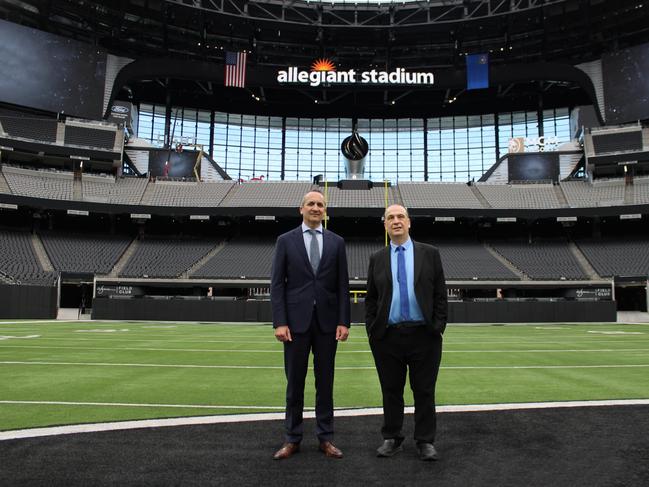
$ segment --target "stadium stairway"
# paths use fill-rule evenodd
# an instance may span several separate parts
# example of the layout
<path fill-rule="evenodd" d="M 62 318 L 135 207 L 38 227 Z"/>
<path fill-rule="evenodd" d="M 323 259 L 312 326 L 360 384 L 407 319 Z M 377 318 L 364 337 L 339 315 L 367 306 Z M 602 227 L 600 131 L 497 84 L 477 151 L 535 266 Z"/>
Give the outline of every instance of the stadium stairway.
<path fill-rule="evenodd" d="M 508 260 L 502 255 L 498 252 L 488 243 L 484 243 L 483 245 L 488 252 L 508 269 L 516 275 L 523 281 L 527 281 L 531 280 L 529 276 L 516 267 Z"/>
<path fill-rule="evenodd" d="M 57 123 L 56 126 L 56 142 L 54 142 L 58 145 L 65 145 L 65 123 Z"/>
<path fill-rule="evenodd" d="M 72 321 L 81 320 L 83 321 L 91 319 L 91 314 L 86 311 L 86 313 L 81 314 L 79 308 L 59 308 L 57 312 L 57 320 L 66 321 Z"/>
<path fill-rule="evenodd" d="M 2 169 L 0 165 L 0 193 L 12 194 L 12 192 L 1 169 Z"/>
<path fill-rule="evenodd" d="M 76 173 L 73 182 L 73 199 L 79 201 L 83 200 L 83 197 L 82 182 L 81 178 L 76 176 Z"/>
<path fill-rule="evenodd" d="M 392 193 L 393 200 L 391 204 L 396 204 L 400 205 L 404 207 L 407 207 L 404 202 L 404 200 L 401 194 L 401 190 L 398 184 L 397 186 L 390 188 L 392 189 L 391 193 Z"/>
<path fill-rule="evenodd" d="M 649 323 L 649 312 L 631 311 L 617 311 L 617 323 Z"/>
<path fill-rule="evenodd" d="M 627 184 L 625 185 L 624 196 L 624 204 L 627 205 L 631 205 L 635 203 L 635 192 L 634 185 L 632 184 Z"/>
<path fill-rule="evenodd" d="M 142 196 L 140 204 L 144 205 L 150 205 L 152 201 L 154 196 L 155 190 L 155 183 L 149 181 L 145 190 Z"/>
<path fill-rule="evenodd" d="M 137 249 L 140 243 L 136 237 L 129 245 L 121 256 L 118 260 L 109 274 L 109 277 L 118 277 L 118 276 L 124 268 L 131 257 Z"/>
<path fill-rule="evenodd" d="M 472 184 L 470 187 L 475 196 L 480 202 L 484 208 L 493 208 L 490 204 L 479 190 L 477 186 Z"/>
<path fill-rule="evenodd" d="M 40 265 L 45 271 L 50 272 L 54 271 L 53 267 L 41 240 L 39 236 L 34 233 L 31 237 L 32 245 L 34 249 Z"/>
<path fill-rule="evenodd" d="M 597 273 L 596 271 L 585 256 L 574 242 L 570 241 L 568 243 L 568 248 L 575 258 L 581 268 L 590 280 L 596 280 L 603 279 Z"/>
<path fill-rule="evenodd" d="M 220 252 L 225 247 L 226 243 L 222 242 L 211 250 L 208 253 L 195 263 L 181 275 L 181 278 L 186 279 L 188 278 L 197 271 L 201 268 L 214 256 Z"/>
<path fill-rule="evenodd" d="M 553 187 L 556 197 L 562 208 L 563 207 L 568 207 L 570 206 L 565 195 L 562 188 L 559 184 L 554 184 Z"/>

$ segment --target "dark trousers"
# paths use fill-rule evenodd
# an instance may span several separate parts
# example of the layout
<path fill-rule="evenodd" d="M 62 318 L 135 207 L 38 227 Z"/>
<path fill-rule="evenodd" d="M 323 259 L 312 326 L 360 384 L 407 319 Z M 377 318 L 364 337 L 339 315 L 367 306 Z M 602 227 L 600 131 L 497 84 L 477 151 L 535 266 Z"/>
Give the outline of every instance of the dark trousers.
<path fill-rule="evenodd" d="M 432 334 L 423 326 L 396 329 L 389 327 L 383 338 L 379 340 L 369 340 L 381 386 L 383 402 L 384 420 L 382 431 L 383 439 L 403 439 L 402 430 L 404 415 L 404 401 L 403 397 L 406 375 L 408 371 L 415 404 L 415 425 L 414 438 L 419 443 L 434 443 L 436 431 L 435 388 L 441 359 L 442 347 L 442 337 L 438 334 Z"/>
<path fill-rule="evenodd" d="M 320 331 L 315 312 L 309 330 L 305 333 L 292 333 L 292 342 L 284 342 L 284 355 L 285 371 L 287 379 L 286 400 L 286 414 L 285 421 L 287 442 L 299 443 L 303 435 L 303 416 L 305 380 L 308 368 L 309 354 L 313 351 L 313 356 L 316 396 L 315 410 L 316 414 L 316 434 L 320 441 L 331 441 L 333 437 L 333 392 L 335 357 L 337 342 L 335 338 L 335 333 L 324 333 Z"/>

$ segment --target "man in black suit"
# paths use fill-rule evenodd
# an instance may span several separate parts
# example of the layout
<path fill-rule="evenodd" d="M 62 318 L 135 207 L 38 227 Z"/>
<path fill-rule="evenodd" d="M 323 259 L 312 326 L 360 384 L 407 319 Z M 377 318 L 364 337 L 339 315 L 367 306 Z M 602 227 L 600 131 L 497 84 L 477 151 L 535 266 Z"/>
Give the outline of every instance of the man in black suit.
<path fill-rule="evenodd" d="M 413 241 L 409 237 L 410 221 L 407 210 L 402 205 L 392 205 L 387 208 L 384 215 L 384 226 L 391 240 L 390 245 L 372 255 L 369 264 L 366 301 L 366 327 L 382 390 L 384 418 L 382 433 L 384 441 L 377 451 L 378 457 L 390 457 L 401 450 L 404 409 L 403 393 L 408 369 L 415 402 L 415 428 L 414 435 L 421 460 L 437 460 L 438 456 L 434 444 L 436 430 L 435 389 L 442 351 L 442 335 L 446 327 L 447 313 L 447 298 L 444 274 L 438 249 L 433 246 Z"/>
<path fill-rule="evenodd" d="M 335 356 L 338 341 L 345 341 L 348 337 L 350 322 L 349 286 L 344 240 L 340 236 L 323 228 L 321 224 L 327 210 L 323 195 L 317 191 L 311 191 L 304 196 L 300 208 L 303 221 L 301 226 L 280 236 L 277 240 L 271 275 L 271 299 L 275 337 L 284 344 L 284 359 L 287 382 L 286 399 L 285 442 L 273 457 L 278 460 L 288 458 L 298 451 L 303 434 L 303 419 L 304 389 L 310 351 L 312 349 L 316 390 L 316 431 L 320 444 L 320 449 L 327 457 L 342 458 L 342 452 L 333 445 L 333 391 Z"/>

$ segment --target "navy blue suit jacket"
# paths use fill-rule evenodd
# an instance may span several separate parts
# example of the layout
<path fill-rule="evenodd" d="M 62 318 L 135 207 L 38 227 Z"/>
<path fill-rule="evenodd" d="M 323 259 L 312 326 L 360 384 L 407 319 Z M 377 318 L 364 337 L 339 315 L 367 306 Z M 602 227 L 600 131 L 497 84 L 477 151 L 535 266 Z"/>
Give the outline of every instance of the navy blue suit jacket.
<path fill-rule="evenodd" d="M 333 333 L 338 325 L 350 326 L 349 282 L 344 240 L 333 232 L 323 229 L 323 242 L 322 255 L 317 273 L 314 275 L 306 250 L 301 226 L 278 237 L 273 260 L 271 279 L 271 297 L 273 321 L 273 327 L 288 325 L 292 333 L 304 333 L 309 329 L 315 305 L 318 320 L 321 330 L 326 333 Z"/>

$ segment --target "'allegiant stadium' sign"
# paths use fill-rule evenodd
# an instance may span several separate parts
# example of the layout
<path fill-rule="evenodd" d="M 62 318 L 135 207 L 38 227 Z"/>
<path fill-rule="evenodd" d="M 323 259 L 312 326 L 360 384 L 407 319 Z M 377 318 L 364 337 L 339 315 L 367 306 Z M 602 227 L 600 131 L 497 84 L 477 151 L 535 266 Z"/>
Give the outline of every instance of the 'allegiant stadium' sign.
<path fill-rule="evenodd" d="M 408 72 L 403 68 L 396 68 L 391 71 L 379 71 L 375 69 L 367 71 L 358 71 L 351 69 L 345 71 L 327 70 L 315 70 L 309 71 L 301 70 L 296 67 L 289 67 L 288 69 L 279 71 L 277 75 L 277 81 L 281 84 L 287 83 L 298 84 L 308 84 L 312 87 L 317 87 L 321 85 L 346 84 L 387 85 L 434 85 L 434 77 L 433 73 L 427 72 Z"/>

